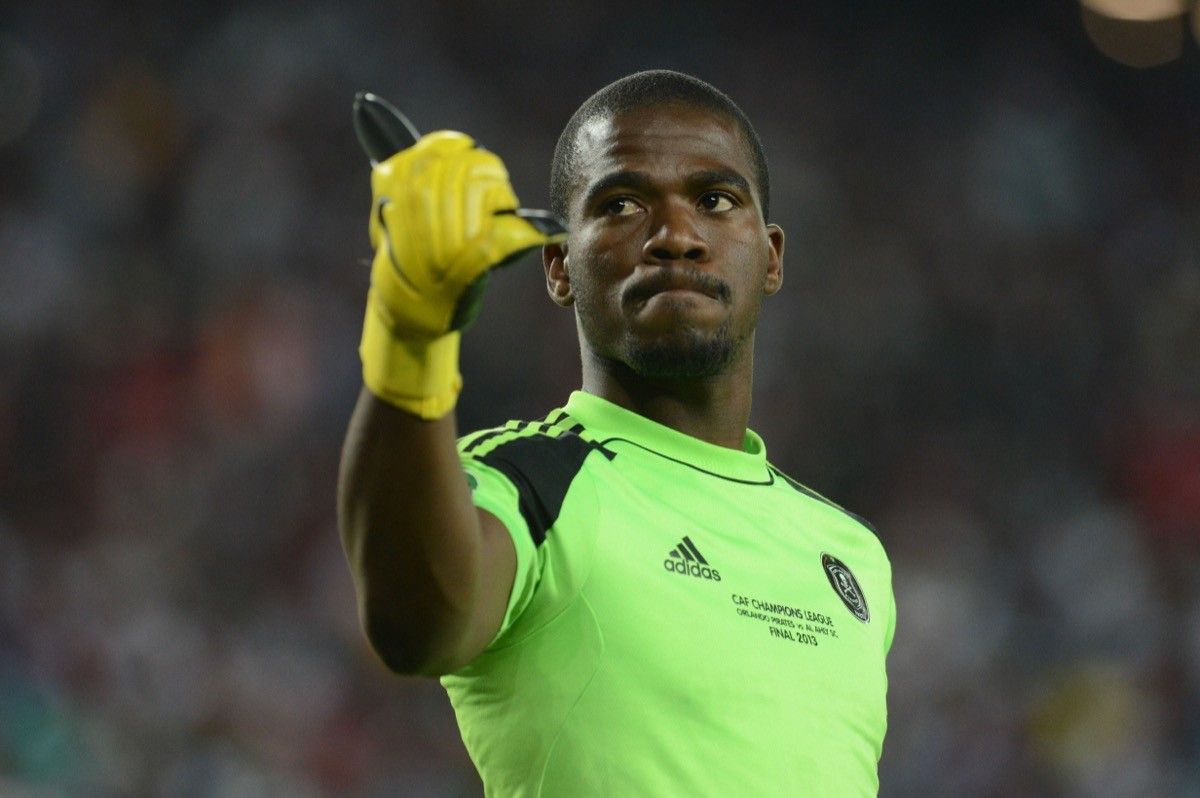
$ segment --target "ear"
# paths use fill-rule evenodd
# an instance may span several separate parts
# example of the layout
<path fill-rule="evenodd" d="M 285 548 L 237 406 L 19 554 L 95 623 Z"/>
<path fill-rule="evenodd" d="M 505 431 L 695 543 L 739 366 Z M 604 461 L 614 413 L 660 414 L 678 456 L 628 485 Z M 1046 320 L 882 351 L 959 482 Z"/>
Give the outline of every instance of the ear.
<path fill-rule="evenodd" d="M 764 295 L 771 295 L 777 292 L 782 286 L 783 276 L 782 264 L 784 249 L 784 231 L 777 225 L 772 223 L 766 226 L 769 248 L 769 255 L 767 269 L 764 281 Z"/>
<path fill-rule="evenodd" d="M 554 302 L 563 307 L 568 307 L 574 303 L 574 297 L 567 268 L 567 242 L 559 244 L 550 244 L 543 246 L 542 253 L 543 264 L 546 276 L 547 291 Z"/>

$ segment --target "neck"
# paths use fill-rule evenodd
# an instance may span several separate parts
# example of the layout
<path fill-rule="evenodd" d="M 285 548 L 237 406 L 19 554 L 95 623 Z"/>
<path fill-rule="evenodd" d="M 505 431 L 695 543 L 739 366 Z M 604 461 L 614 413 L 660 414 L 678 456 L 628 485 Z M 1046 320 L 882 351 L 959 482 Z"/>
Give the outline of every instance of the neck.
<path fill-rule="evenodd" d="M 583 390 L 687 435 L 721 446 L 742 450 L 750 413 L 753 364 L 751 339 L 725 371 L 714 376 L 701 378 L 655 378 L 639 375 L 623 363 L 598 356 L 586 345 L 582 347 L 583 375 Z"/>

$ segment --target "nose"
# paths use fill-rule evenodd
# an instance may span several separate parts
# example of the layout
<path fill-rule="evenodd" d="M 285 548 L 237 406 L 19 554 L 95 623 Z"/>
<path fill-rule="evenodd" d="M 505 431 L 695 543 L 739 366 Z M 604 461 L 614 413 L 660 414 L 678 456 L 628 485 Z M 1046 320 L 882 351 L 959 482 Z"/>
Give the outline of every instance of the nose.
<path fill-rule="evenodd" d="M 709 258 L 709 249 L 706 239 L 696 223 L 694 210 L 679 203 L 670 203 L 654 212 L 652 222 L 652 231 L 643 248 L 643 257 L 647 262 L 680 261 L 703 262 Z"/>

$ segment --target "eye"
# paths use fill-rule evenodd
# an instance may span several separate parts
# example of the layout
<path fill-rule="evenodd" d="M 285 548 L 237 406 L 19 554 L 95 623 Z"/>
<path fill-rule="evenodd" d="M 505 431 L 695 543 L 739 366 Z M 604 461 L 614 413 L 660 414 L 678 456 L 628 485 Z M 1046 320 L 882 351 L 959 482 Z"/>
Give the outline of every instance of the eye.
<path fill-rule="evenodd" d="M 618 197 L 607 201 L 603 204 L 602 209 L 606 215 L 615 216 L 626 216 L 633 215 L 642 211 L 641 206 L 631 199 L 622 197 Z"/>
<path fill-rule="evenodd" d="M 714 191 L 706 193 L 700 197 L 699 206 L 705 210 L 711 212 L 723 212 L 731 210 L 735 207 L 735 202 L 731 197 L 723 192 Z"/>

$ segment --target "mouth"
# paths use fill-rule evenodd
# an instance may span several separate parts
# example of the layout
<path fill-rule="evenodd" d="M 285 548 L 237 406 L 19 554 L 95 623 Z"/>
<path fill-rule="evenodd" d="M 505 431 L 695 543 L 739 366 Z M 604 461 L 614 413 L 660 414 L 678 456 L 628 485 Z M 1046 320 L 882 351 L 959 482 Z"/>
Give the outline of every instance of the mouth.
<path fill-rule="evenodd" d="M 709 274 L 695 270 L 668 269 L 657 269 L 646 276 L 632 283 L 624 290 L 622 298 L 624 304 L 636 307 L 643 305 L 655 296 L 666 294 L 683 296 L 689 294 L 697 294 L 726 304 L 730 297 L 730 289 L 725 282 Z"/>

